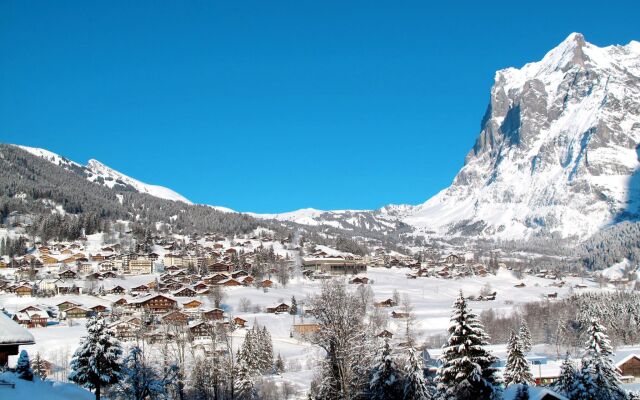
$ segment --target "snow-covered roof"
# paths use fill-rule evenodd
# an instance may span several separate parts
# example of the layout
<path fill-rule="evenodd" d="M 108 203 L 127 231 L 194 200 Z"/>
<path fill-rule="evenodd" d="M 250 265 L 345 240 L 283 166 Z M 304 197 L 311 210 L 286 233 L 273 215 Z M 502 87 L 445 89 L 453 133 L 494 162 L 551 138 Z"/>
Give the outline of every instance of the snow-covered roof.
<path fill-rule="evenodd" d="M 35 340 L 32 334 L 26 329 L 22 327 L 7 316 L 4 313 L 0 312 L 0 344 L 34 344 Z"/>

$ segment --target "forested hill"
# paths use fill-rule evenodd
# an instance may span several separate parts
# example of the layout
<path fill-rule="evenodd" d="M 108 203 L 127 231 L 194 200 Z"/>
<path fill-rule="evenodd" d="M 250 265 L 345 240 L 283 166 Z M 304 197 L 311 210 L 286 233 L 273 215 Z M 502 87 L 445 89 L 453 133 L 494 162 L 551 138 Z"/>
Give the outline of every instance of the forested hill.
<path fill-rule="evenodd" d="M 23 215 L 30 215 L 35 219 L 34 224 L 46 225 L 59 224 L 64 219 L 64 226 L 57 229 L 74 229 L 74 225 L 82 224 L 92 230 L 99 222 L 121 220 L 134 221 L 144 226 L 155 227 L 159 221 L 169 224 L 174 232 L 186 233 L 214 231 L 229 234 L 245 233 L 255 229 L 258 225 L 269 226 L 269 222 L 257 220 L 245 214 L 222 212 L 208 206 L 187 204 L 158 198 L 144 193 L 139 193 L 131 188 L 118 186 L 111 188 L 86 180 L 84 168 L 72 164 L 56 165 L 13 145 L 0 144 L 0 214 L 2 220 L 15 211 Z"/>

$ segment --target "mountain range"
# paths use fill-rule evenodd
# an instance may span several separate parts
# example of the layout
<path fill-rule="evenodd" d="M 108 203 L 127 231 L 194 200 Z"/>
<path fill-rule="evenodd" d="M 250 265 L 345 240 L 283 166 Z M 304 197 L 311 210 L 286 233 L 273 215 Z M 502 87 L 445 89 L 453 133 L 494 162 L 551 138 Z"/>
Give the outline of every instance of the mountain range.
<path fill-rule="evenodd" d="M 638 153 L 640 138 L 640 43 L 635 41 L 623 46 L 599 47 L 587 42 L 581 34 L 573 33 L 540 60 L 518 68 L 506 68 L 496 73 L 488 105 L 477 140 L 466 157 L 464 165 L 450 186 L 420 205 L 389 205 L 377 210 L 346 210 L 328 211 L 305 209 L 279 214 L 246 213 L 252 217 L 311 226 L 323 226 L 346 230 L 364 230 L 379 233 L 409 231 L 428 236 L 521 239 L 548 237 L 585 239 L 603 228 L 625 220 L 636 220 L 640 214 L 640 179 Z M 91 160 L 84 166 L 46 150 L 20 146 L 24 150 L 66 169 L 82 170 L 87 180 L 112 188 L 131 190 L 164 199 L 191 204 L 187 198 L 165 187 L 146 184 L 118 172 L 95 160 Z M 217 206 L 220 211 L 234 211 Z"/>

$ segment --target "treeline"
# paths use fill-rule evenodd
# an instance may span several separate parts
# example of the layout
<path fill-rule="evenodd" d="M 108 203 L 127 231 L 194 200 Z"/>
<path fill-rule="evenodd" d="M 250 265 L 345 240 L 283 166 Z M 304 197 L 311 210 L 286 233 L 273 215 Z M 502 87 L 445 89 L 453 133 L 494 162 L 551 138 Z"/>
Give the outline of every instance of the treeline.
<path fill-rule="evenodd" d="M 583 243 L 579 248 L 582 262 L 585 267 L 591 270 L 600 270 L 608 267 L 621 261 L 626 258 L 636 265 L 640 260 L 640 222 L 634 222 L 624 221 L 598 233 Z"/>
<path fill-rule="evenodd" d="M 511 329 L 517 329 L 523 318 L 529 326 L 533 344 L 543 343 L 555 346 L 559 355 L 568 350 L 576 355 L 580 345 L 584 342 L 589 322 L 593 319 L 599 320 L 607 330 L 614 345 L 632 345 L 640 343 L 640 292 L 620 292 L 611 293 L 593 292 L 577 294 L 560 301 L 544 301 L 529 303 L 522 306 L 519 314 L 501 315 L 492 310 L 487 310 L 481 313 L 481 319 L 494 343 L 507 343 Z"/>

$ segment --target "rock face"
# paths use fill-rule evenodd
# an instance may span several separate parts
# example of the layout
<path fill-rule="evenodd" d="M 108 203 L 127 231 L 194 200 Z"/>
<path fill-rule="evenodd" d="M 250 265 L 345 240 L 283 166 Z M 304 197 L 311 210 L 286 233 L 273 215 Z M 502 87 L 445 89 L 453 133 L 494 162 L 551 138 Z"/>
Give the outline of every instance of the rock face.
<path fill-rule="evenodd" d="M 612 46 L 601 48 L 587 42 L 581 34 L 573 33 L 540 61 L 528 64 L 520 69 L 508 68 L 496 73 L 490 101 L 478 139 L 466 158 L 464 166 L 455 178 L 452 185 L 405 216 L 403 222 L 444 235 L 475 235 L 505 238 L 525 238 L 537 235 L 585 238 L 606 225 L 624 219 L 636 218 L 639 214 L 640 180 L 638 157 L 638 144 L 640 140 L 640 43 L 633 41 L 625 46 Z"/>

